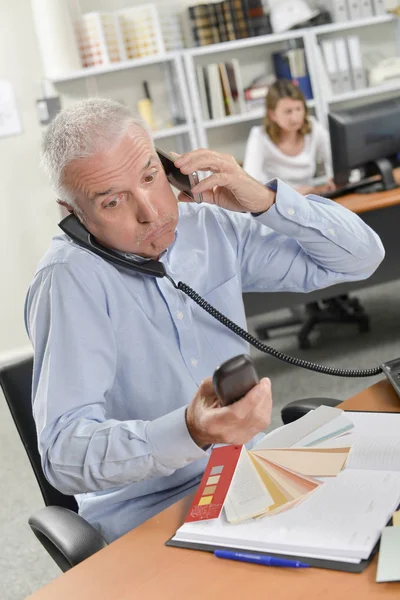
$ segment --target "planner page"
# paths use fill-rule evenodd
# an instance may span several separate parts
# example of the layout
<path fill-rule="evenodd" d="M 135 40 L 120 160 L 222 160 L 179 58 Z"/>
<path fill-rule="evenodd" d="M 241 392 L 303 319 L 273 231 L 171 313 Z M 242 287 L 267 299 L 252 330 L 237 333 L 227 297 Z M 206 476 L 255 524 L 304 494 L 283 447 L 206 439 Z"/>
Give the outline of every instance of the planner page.
<path fill-rule="evenodd" d="M 400 472 L 400 413 L 379 413 L 345 412 L 352 421 L 355 427 L 350 431 L 335 439 L 318 444 L 317 448 L 330 447 L 352 447 L 346 469 L 391 470 Z"/>
<path fill-rule="evenodd" d="M 331 557 L 340 560 L 354 561 L 368 558 L 387 522 L 400 503 L 400 472 L 356 470 L 346 469 L 335 478 L 329 480 L 311 494 L 301 503 L 285 512 L 257 520 L 252 520 L 236 525 L 229 524 L 223 515 L 214 521 L 184 524 L 177 532 L 174 538 L 176 540 L 236 548 L 246 550 L 318 557 Z"/>

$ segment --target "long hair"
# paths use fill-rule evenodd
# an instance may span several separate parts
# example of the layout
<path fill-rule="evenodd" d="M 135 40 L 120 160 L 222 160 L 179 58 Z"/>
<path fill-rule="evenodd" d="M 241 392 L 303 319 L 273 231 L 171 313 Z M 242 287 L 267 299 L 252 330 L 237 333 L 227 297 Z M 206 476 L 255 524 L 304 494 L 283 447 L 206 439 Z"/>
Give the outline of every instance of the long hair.
<path fill-rule="evenodd" d="M 298 132 L 303 136 L 310 134 L 312 127 L 309 117 L 308 108 L 304 96 L 299 88 L 295 84 L 288 80 L 282 79 L 278 79 L 270 87 L 266 99 L 266 113 L 264 121 L 265 130 L 273 143 L 278 144 L 280 137 L 281 129 L 278 124 L 270 119 L 269 115 L 269 111 L 274 111 L 279 101 L 284 98 L 289 98 L 303 102 L 305 113 L 304 123 Z"/>

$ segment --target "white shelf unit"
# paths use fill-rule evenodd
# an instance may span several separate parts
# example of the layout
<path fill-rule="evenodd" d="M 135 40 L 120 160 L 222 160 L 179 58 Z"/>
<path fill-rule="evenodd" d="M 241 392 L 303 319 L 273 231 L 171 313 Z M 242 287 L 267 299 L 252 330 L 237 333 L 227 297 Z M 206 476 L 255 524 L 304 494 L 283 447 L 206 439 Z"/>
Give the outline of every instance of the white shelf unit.
<path fill-rule="evenodd" d="M 335 104 L 381 95 L 390 93 L 395 92 L 400 92 L 400 76 L 399 79 L 392 82 L 388 82 L 384 84 L 378 86 L 374 86 L 368 87 L 364 89 L 350 91 L 346 93 L 336 95 L 330 98 L 328 101 L 329 104 Z"/>
<path fill-rule="evenodd" d="M 304 47 L 313 91 L 314 99 L 308 102 L 308 106 L 314 111 L 318 120 L 327 124 L 327 115 L 331 107 L 348 102 L 364 102 L 370 97 L 377 97 L 400 92 L 400 81 L 389 82 L 380 86 L 366 88 L 329 97 L 321 84 L 315 58 L 316 45 L 326 36 L 331 37 L 366 31 L 387 31 L 386 27 L 393 27 L 393 34 L 397 51 L 400 55 L 400 20 L 393 15 L 386 14 L 342 23 L 335 23 L 309 28 L 221 43 L 202 47 L 185 49 L 179 52 L 164 53 L 139 59 L 124 61 L 107 66 L 81 69 L 66 75 L 51 78 L 52 82 L 68 94 L 68 86 L 74 86 L 75 97 L 78 85 L 82 97 L 82 81 L 89 95 L 99 94 L 99 82 L 109 75 L 123 73 L 124 85 L 130 71 L 138 71 L 146 69 L 143 79 L 147 79 L 147 71 L 155 65 L 161 66 L 170 73 L 170 84 L 173 94 L 179 96 L 185 123 L 153 132 L 154 139 L 169 142 L 174 138 L 177 145 L 175 149 L 180 152 L 200 146 L 209 147 L 209 136 L 212 136 L 212 145 L 217 151 L 219 141 L 228 134 L 234 138 L 247 135 L 252 124 L 261 123 L 265 112 L 263 106 L 244 113 L 217 119 L 203 120 L 196 73 L 196 65 L 227 60 L 233 55 L 240 58 L 241 54 L 252 51 L 259 56 L 264 50 L 267 57 L 276 49 L 280 49 L 285 42 L 299 40 Z"/>
<path fill-rule="evenodd" d="M 223 61 L 233 54 L 237 57 L 242 52 L 265 48 L 266 54 L 275 50 L 280 44 L 293 40 L 300 40 L 305 50 L 314 99 L 308 102 L 309 108 L 313 109 L 318 120 L 327 125 L 327 115 L 331 106 L 344 102 L 362 100 L 369 97 L 394 93 L 400 90 L 400 81 L 350 92 L 332 97 L 328 97 L 321 83 L 315 57 L 316 46 L 323 36 L 348 35 L 371 28 L 375 32 L 382 27 L 392 27 L 394 43 L 400 53 L 400 32 L 399 19 L 393 15 L 387 14 L 347 22 L 335 23 L 252 38 L 188 49 L 183 52 L 184 61 L 191 98 L 199 145 L 205 147 L 209 146 L 211 132 L 217 129 L 228 126 L 237 127 L 238 135 L 247 135 L 252 124 L 261 123 L 265 111 L 263 106 L 250 112 L 218 119 L 204 120 L 199 93 L 196 70 L 196 65 Z M 212 137 L 212 145 L 218 151 L 218 142 L 225 133 L 217 131 L 221 134 L 221 138 Z M 248 131 L 245 130 L 245 123 L 249 124 Z"/>
<path fill-rule="evenodd" d="M 261 122 L 265 114 L 264 105 L 241 114 L 229 116 L 218 119 L 203 120 L 202 107 L 200 101 L 196 70 L 197 64 L 206 64 L 206 62 L 220 62 L 229 59 L 232 54 L 241 61 L 240 57 L 241 53 L 257 49 L 259 57 L 265 52 L 265 60 L 269 59 L 273 52 L 282 48 L 282 44 L 290 40 L 296 40 L 304 45 L 305 30 L 294 30 L 279 34 L 273 34 L 216 44 L 197 48 L 187 49 L 184 53 L 184 60 L 191 98 L 195 122 L 200 146 L 209 147 L 209 135 L 211 131 L 220 128 L 248 123 L 248 128 L 242 127 L 241 134 L 248 135 L 251 126 Z M 315 109 L 318 118 L 318 105 L 316 101 L 314 92 L 314 99 L 307 102 L 309 108 Z M 313 80 L 313 74 L 309 72 L 313 91 L 317 88 L 317 82 Z M 243 139 L 242 150 L 244 150 L 245 139 Z M 214 140 L 212 144 L 215 147 Z"/>
<path fill-rule="evenodd" d="M 317 44 L 326 39 L 333 39 L 355 34 L 359 36 L 364 70 L 367 75 L 370 68 L 380 62 L 379 52 L 382 48 L 382 54 L 388 56 L 398 55 L 400 58 L 400 19 L 394 15 L 388 14 L 342 23 L 330 24 L 310 29 L 308 33 L 308 42 L 311 49 L 315 49 Z M 396 95 L 400 92 L 400 76 L 399 79 L 386 82 L 376 86 L 368 86 L 364 88 L 331 95 L 326 92 L 320 84 L 317 99 L 322 122 L 327 126 L 328 122 L 327 115 L 331 110 L 341 110 L 343 104 L 355 105 L 368 103 L 370 97 L 372 102 L 380 98 Z M 315 63 L 315 51 L 310 51 L 309 66 L 314 69 L 318 69 Z M 366 57 L 373 54 L 373 64 L 367 64 Z"/>
<path fill-rule="evenodd" d="M 132 60 L 124 61 L 101 67 L 95 67 L 83 68 L 63 76 L 51 78 L 52 83 L 58 87 L 62 86 L 62 91 L 64 96 L 69 94 L 75 99 L 77 95 L 82 96 L 82 81 L 86 89 L 87 95 L 94 96 L 99 95 L 100 81 L 110 75 L 116 76 L 118 73 L 146 69 L 145 73 L 139 81 L 147 79 L 150 70 L 148 67 L 157 66 L 162 67 L 164 80 L 169 79 L 170 95 L 169 101 L 180 104 L 181 114 L 184 119 L 184 123 L 153 131 L 153 140 L 165 140 L 175 138 L 174 149 L 179 152 L 184 152 L 197 147 L 197 138 L 183 64 L 181 54 L 177 52 L 169 52 Z M 73 91 L 68 90 L 72 85 Z M 138 85 L 137 81 L 132 85 Z M 123 86 L 126 87 L 125 80 Z"/>

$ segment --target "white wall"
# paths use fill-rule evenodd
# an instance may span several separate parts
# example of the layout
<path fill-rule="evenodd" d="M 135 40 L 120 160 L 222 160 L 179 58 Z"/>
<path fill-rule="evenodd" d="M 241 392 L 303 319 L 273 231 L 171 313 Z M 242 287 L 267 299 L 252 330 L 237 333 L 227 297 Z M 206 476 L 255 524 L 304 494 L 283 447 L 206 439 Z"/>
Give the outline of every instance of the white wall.
<path fill-rule="evenodd" d="M 37 121 L 35 104 L 38 82 L 41 76 L 41 66 L 31 17 L 29 0 L 0 0 L 0 78 L 11 81 L 14 87 L 23 130 L 21 135 L 6 138 L 0 137 L 0 326 L 0 362 L 10 354 L 23 350 L 29 343 L 23 324 L 23 306 L 25 294 L 37 263 L 55 230 L 59 214 L 48 186 L 38 167 L 38 159 L 41 137 L 41 128 Z"/>

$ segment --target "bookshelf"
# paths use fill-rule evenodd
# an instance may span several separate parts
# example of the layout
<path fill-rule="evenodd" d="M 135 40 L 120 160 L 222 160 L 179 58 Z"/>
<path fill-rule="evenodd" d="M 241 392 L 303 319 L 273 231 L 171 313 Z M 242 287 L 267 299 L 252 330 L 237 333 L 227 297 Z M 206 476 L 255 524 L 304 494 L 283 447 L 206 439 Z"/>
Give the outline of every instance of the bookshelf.
<path fill-rule="evenodd" d="M 235 156 L 242 161 L 246 139 L 252 126 L 261 123 L 264 113 L 264 106 L 242 114 L 213 119 L 204 119 L 201 103 L 196 70 L 197 66 L 226 60 L 228 56 L 240 57 L 246 53 L 259 57 L 261 49 L 265 52 L 266 62 L 271 54 L 282 47 L 288 41 L 296 42 L 304 48 L 314 99 L 308 102 L 308 107 L 318 120 L 327 126 L 328 111 L 340 105 L 364 103 L 370 98 L 374 98 L 394 95 L 400 91 L 400 79 L 375 86 L 334 94 L 325 89 L 321 79 L 316 60 L 316 55 L 319 45 L 322 40 L 359 34 L 361 47 L 367 46 L 370 39 L 372 44 L 386 45 L 383 51 L 387 56 L 400 54 L 400 19 L 393 15 L 386 14 L 340 23 L 335 23 L 280 33 L 187 49 L 182 53 L 190 92 L 199 146 L 227 150 L 223 136 L 231 137 L 229 141 L 236 152 Z M 238 137 L 242 138 L 240 144 L 233 134 L 221 130 L 227 125 L 236 129 Z M 244 63 L 243 70 L 247 70 L 248 65 Z"/>
<path fill-rule="evenodd" d="M 400 78 L 380 85 L 336 94 L 328 93 L 321 80 L 316 59 L 316 52 L 321 41 L 343 35 L 360 35 L 361 47 L 376 43 L 388 54 L 400 55 L 400 19 L 394 15 L 386 14 L 340 23 L 336 23 L 220 43 L 199 47 L 187 48 L 173 52 L 165 52 L 143 58 L 123 61 L 106 66 L 81 69 L 64 76 L 50 78 L 62 94 L 71 100 L 86 93 L 90 95 L 107 95 L 107 86 L 99 83 L 111 77 L 110 88 L 114 94 L 110 96 L 119 99 L 118 91 L 135 85 L 147 77 L 152 86 L 151 69 L 160 69 L 154 76 L 159 92 L 168 80 L 170 91 L 180 105 L 182 118 L 176 125 L 155 131 L 153 135 L 155 140 L 165 143 L 165 149 L 181 152 L 197 147 L 211 147 L 219 151 L 225 137 L 234 141 L 232 152 L 240 152 L 237 158 L 241 161 L 248 133 L 253 125 L 260 124 L 264 115 L 264 106 L 258 106 L 248 111 L 213 119 L 204 118 L 200 97 L 196 67 L 226 61 L 233 57 L 237 58 L 245 75 L 244 79 L 249 76 L 248 72 L 268 63 L 273 52 L 281 50 L 289 41 L 304 48 L 314 98 L 308 102 L 309 110 L 323 123 L 327 124 L 327 115 L 331 107 L 349 104 L 365 103 L 369 99 L 394 95 L 400 91 Z"/>
<path fill-rule="evenodd" d="M 179 113 L 179 122 L 153 131 L 153 140 L 160 141 L 159 146 L 167 151 L 173 150 L 181 153 L 197 147 L 197 137 L 191 108 L 186 76 L 183 67 L 182 58 L 179 52 L 164 52 L 152 56 L 122 61 L 108 65 L 93 67 L 83 68 L 63 76 L 49 78 L 61 94 L 63 101 L 63 106 L 85 95 L 104 96 L 119 100 L 125 100 L 124 96 L 129 99 L 127 103 L 133 107 L 142 94 L 141 81 L 149 80 L 151 90 L 154 90 L 155 112 L 160 105 L 164 110 L 168 104 L 171 109 L 171 118 L 174 112 Z M 164 99 L 157 106 L 157 99 Z"/>

